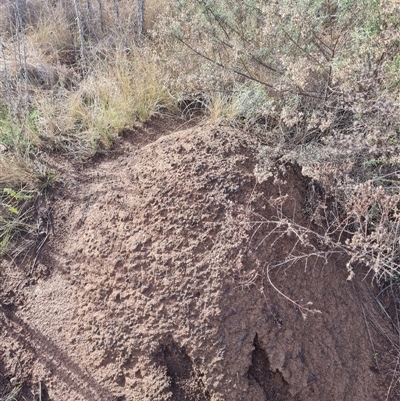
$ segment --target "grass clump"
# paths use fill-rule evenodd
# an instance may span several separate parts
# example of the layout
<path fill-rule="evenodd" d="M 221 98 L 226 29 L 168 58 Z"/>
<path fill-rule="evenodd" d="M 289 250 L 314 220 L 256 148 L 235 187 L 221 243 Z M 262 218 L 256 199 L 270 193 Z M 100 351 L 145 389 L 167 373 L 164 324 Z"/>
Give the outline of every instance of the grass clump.
<path fill-rule="evenodd" d="M 20 400 L 20 394 L 22 389 L 22 385 L 21 384 L 17 384 L 9 391 L 5 395 L 0 398 L 1 401 L 17 401 L 19 398 Z"/>
<path fill-rule="evenodd" d="M 92 72 L 87 74 L 77 85 L 73 91 L 65 90 L 60 91 L 54 95 L 48 96 L 43 92 L 36 100 L 36 106 L 39 113 L 38 126 L 42 136 L 46 142 L 74 157 L 86 158 L 91 156 L 101 149 L 109 149 L 120 132 L 125 129 L 131 129 L 160 112 L 162 107 L 173 108 L 173 99 L 161 77 L 153 60 L 147 54 L 127 54 L 121 50 L 116 50 L 108 55 L 104 60 L 97 60 Z"/>
<path fill-rule="evenodd" d="M 34 226 L 29 222 L 32 218 L 32 209 L 30 201 L 34 198 L 33 194 L 27 191 L 21 190 L 17 192 L 11 188 L 3 188 L 0 198 L 0 255 L 3 256 L 9 248 L 10 243 L 14 240 L 19 240 L 23 236 L 34 231 Z"/>

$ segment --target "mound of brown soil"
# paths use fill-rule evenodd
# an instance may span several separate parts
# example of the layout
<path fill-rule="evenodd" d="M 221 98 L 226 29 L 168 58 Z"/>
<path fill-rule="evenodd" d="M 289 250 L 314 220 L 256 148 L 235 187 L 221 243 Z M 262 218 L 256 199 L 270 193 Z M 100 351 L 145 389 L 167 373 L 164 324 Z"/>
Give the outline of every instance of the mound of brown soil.
<path fill-rule="evenodd" d="M 70 173 L 54 204 L 54 236 L 35 272 L 47 272 L 48 276 L 20 287 L 18 299 L 22 300 L 19 306 L 2 308 L 2 373 L 18 377 L 27 374 L 38 400 L 38 382 L 43 386 L 43 399 L 62 400 L 90 400 L 197 401 L 204 400 L 289 401 L 384 400 L 391 380 L 385 373 L 389 368 L 387 354 L 388 344 L 383 334 L 392 330 L 376 310 L 370 282 L 359 273 L 352 282 L 346 281 L 345 261 L 337 258 L 326 264 L 315 263 L 306 267 L 301 263 L 270 270 L 270 278 L 275 287 L 266 278 L 266 268 L 284 259 L 298 244 L 298 238 L 281 234 L 278 229 L 271 235 L 267 221 L 277 215 L 268 199 L 288 195 L 282 212 L 305 224 L 301 211 L 305 196 L 306 180 L 292 167 L 279 182 L 257 183 L 254 173 L 257 151 L 255 141 L 239 131 L 222 128 L 198 128 L 168 135 L 116 158 L 104 160 L 81 172 Z M 305 320 L 301 311 L 276 290 L 303 306 L 311 302 L 321 313 L 310 313 Z"/>

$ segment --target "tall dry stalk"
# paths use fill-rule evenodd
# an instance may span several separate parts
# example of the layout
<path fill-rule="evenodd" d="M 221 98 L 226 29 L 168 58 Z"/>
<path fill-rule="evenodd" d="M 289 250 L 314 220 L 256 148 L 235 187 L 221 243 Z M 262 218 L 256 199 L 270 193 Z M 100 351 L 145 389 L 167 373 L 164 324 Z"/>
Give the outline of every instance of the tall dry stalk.
<path fill-rule="evenodd" d="M 99 13 L 100 29 L 101 33 L 105 32 L 104 31 L 104 24 L 103 9 L 103 5 L 102 0 L 97 0 L 98 4 Z"/>
<path fill-rule="evenodd" d="M 145 17 L 145 4 L 144 0 L 137 0 L 137 32 L 139 39 L 144 34 L 145 30 L 144 15 Z"/>
<path fill-rule="evenodd" d="M 11 104 L 12 94 L 12 92 L 10 74 L 8 70 L 7 62 L 5 53 L 5 49 L 6 45 L 2 42 L 0 42 L 1 51 L 3 63 L 3 72 L 2 70 L 3 76 L 1 82 L 1 83 L 4 88 L 3 96 L 6 101 L 7 104 Z"/>
<path fill-rule="evenodd" d="M 21 100 L 26 114 L 27 108 L 29 101 L 28 79 L 27 58 L 26 37 L 23 32 L 24 27 L 23 20 L 23 15 L 21 11 L 21 3 L 16 0 L 16 7 L 17 27 L 16 31 L 18 51 L 18 59 L 21 72 L 22 72 L 24 85 L 21 89 Z"/>
<path fill-rule="evenodd" d="M 91 37 L 93 34 L 95 30 L 94 27 L 94 21 L 93 14 L 94 12 L 92 4 L 90 0 L 86 0 L 86 8 L 87 24 L 86 24 L 88 32 L 89 37 Z"/>
<path fill-rule="evenodd" d="M 82 66 L 85 70 L 86 68 L 86 62 L 85 41 L 83 25 L 82 19 L 82 15 L 80 11 L 79 4 L 79 0 L 73 0 L 74 4 L 75 11 L 77 24 L 80 42 L 80 55 Z"/>

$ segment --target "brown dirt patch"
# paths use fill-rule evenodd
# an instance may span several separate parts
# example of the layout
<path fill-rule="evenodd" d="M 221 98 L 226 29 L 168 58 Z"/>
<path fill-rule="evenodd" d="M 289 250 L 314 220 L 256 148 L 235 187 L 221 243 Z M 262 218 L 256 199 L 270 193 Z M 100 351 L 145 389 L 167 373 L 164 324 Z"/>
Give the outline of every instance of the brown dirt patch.
<path fill-rule="evenodd" d="M 23 273 L 3 261 L 4 276 L 3 291 L 14 302 L 1 308 L 0 383 L 8 383 L 12 376 L 31 384 L 32 399 L 38 399 L 38 382 L 46 388 L 46 400 L 169 400 L 328 401 L 351 400 L 363 401 L 384 400 L 391 381 L 390 372 L 393 329 L 377 310 L 372 286 L 360 271 L 352 282 L 346 281 L 345 259 L 332 258 L 328 264 L 298 265 L 271 270 L 271 280 L 283 293 L 302 304 L 310 302 L 322 312 L 303 319 L 300 311 L 276 292 L 265 278 L 265 267 L 280 260 L 296 245 L 296 237 L 267 236 L 268 228 L 259 217 L 272 218 L 277 213 L 268 204 L 269 198 L 288 194 L 283 212 L 306 225 L 302 212 L 307 182 L 295 168 L 290 168 L 280 182 L 257 183 L 253 171 L 256 163 L 257 143 L 243 132 L 225 128 L 200 127 L 166 135 L 150 143 L 128 140 L 117 156 L 100 160 L 84 169 L 64 171 L 64 186 L 58 190 L 53 208 L 55 232 L 31 279 L 22 281 Z"/>

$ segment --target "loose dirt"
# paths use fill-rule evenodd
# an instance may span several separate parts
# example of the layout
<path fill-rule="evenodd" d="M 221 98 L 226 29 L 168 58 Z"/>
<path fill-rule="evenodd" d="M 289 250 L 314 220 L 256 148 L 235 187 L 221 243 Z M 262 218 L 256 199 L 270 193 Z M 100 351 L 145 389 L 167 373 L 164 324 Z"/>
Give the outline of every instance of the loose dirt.
<path fill-rule="evenodd" d="M 272 230 L 268 222 L 277 216 L 277 209 L 271 205 L 270 199 L 286 196 L 281 212 L 300 224 L 308 224 L 303 212 L 308 182 L 296 167 L 288 166 L 285 175 L 260 183 L 254 175 L 258 152 L 258 141 L 241 131 L 223 127 L 197 127 L 166 134 L 158 124 L 162 137 L 148 136 L 146 130 L 126 134 L 118 154 L 103 158 L 82 169 L 74 167 L 59 174 L 63 185 L 56 191 L 53 206 L 53 234 L 30 278 L 23 269 L 13 266 L 10 261 L 2 260 L 3 281 L 0 316 L 0 397 L 13 389 L 10 380 L 24 383 L 23 394 L 26 400 L 39 400 L 39 384 L 41 388 L 41 400 L 84 401 L 115 400 L 166 401 L 273 401 L 360 401 L 385 400 L 390 387 L 390 399 L 398 399 L 390 372 L 395 367 L 394 330 L 377 306 L 375 289 L 360 269 L 352 281 L 346 281 L 345 257 L 330 258 L 327 264 L 318 262 L 276 266 L 299 245 L 298 238 Z M 304 307 L 320 310 L 304 317 Z M 284 295 L 301 306 L 294 305 Z"/>

